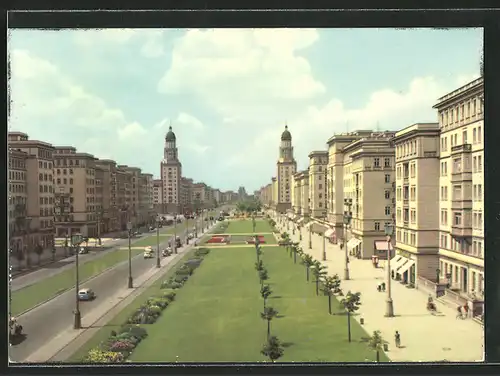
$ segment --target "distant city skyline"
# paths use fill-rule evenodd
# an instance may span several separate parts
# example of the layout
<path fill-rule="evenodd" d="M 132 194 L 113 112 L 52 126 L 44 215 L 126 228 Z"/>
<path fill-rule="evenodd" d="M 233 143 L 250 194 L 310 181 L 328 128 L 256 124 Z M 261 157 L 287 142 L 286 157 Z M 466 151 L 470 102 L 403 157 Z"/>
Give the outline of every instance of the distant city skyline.
<path fill-rule="evenodd" d="M 325 140 L 335 133 L 358 129 L 398 130 L 416 122 L 436 121 L 436 114 L 432 107 L 440 96 L 479 76 L 479 64 L 482 47 L 482 29 L 459 29 L 445 30 L 423 29 L 404 30 L 384 29 L 313 29 L 123 30 L 10 30 L 9 48 L 12 76 L 10 83 L 12 103 L 8 129 L 27 133 L 32 138 L 58 145 L 71 145 L 84 152 L 133 166 L 159 178 L 164 139 L 170 124 L 176 134 L 184 175 L 220 189 L 236 191 L 242 185 L 249 194 L 267 183 L 275 173 L 280 137 L 286 122 L 290 130 L 298 169 L 307 168 L 309 151 L 326 149 Z"/>

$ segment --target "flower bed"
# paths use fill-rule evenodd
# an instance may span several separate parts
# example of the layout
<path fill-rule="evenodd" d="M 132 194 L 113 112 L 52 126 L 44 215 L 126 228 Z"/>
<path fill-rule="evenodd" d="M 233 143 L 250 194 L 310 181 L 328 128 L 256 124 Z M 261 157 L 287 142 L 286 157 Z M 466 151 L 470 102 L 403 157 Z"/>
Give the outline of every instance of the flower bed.
<path fill-rule="evenodd" d="M 112 331 L 110 337 L 96 348 L 90 350 L 83 361 L 87 363 L 121 363 L 125 361 L 141 341 L 147 337 L 147 332 L 144 326 L 155 323 L 161 315 L 164 310 L 175 300 L 176 293 L 174 290 L 182 287 L 187 280 L 200 265 L 204 258 L 210 251 L 208 248 L 199 248 L 194 253 L 194 257 L 184 263 L 176 269 L 175 276 L 163 282 L 161 286 L 162 292 L 160 296 L 152 296 L 132 314 L 118 332 Z"/>
<path fill-rule="evenodd" d="M 218 244 L 226 244 L 230 242 L 230 236 L 213 236 L 205 243 Z"/>

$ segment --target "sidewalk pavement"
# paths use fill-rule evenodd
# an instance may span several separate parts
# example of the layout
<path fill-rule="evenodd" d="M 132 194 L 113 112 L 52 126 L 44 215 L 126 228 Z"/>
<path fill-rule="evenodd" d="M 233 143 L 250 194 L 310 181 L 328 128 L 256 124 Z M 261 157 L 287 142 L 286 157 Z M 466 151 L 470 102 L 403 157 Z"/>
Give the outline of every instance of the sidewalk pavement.
<path fill-rule="evenodd" d="M 134 289 L 122 288 L 107 302 L 98 306 L 86 315 L 82 317 L 82 330 L 76 330 L 71 326 L 66 329 L 50 340 L 45 345 L 24 360 L 28 363 L 34 363 L 52 361 L 65 361 L 85 343 L 102 327 L 128 305 L 146 289 L 155 283 L 171 267 L 175 265 L 194 244 L 193 243 L 179 249 L 179 253 L 170 257 L 161 259 L 161 268 L 152 267 L 149 271 L 134 279 Z M 198 240 L 208 232 L 204 234 L 199 236 Z"/>
<path fill-rule="evenodd" d="M 377 285 L 382 282 L 387 282 L 387 273 L 383 265 L 378 268 L 374 268 L 370 260 L 360 260 L 353 257 L 349 257 L 350 280 L 344 282 L 345 256 L 345 250 L 340 251 L 340 246 L 331 244 L 326 240 L 326 247 L 327 260 L 321 263 L 327 267 L 329 275 L 338 274 L 342 281 L 341 288 L 345 291 L 360 292 L 362 305 L 354 318 L 359 322 L 359 318 L 364 318 L 364 328 L 370 336 L 375 330 L 380 330 L 383 338 L 389 342 L 389 350 L 387 354 L 392 361 L 402 362 L 415 361 L 450 361 L 465 362 L 482 361 L 484 357 L 484 332 L 483 327 L 471 319 L 461 320 L 456 318 L 456 310 L 437 301 L 439 314 L 435 315 L 430 314 L 426 308 L 428 295 L 418 290 L 408 288 L 399 282 L 392 280 L 391 285 L 395 317 L 391 318 L 384 317 L 386 306 L 387 293 L 376 291 Z M 303 250 L 317 260 L 322 260 L 323 252 L 323 238 L 318 235 L 312 235 L 312 250 L 308 248 L 309 234 L 307 230 L 301 229 L 303 239 L 300 244 Z M 292 240 L 299 242 L 299 231 L 295 230 L 295 236 L 282 225 L 279 231 L 289 233 Z M 396 348 L 394 344 L 394 334 L 397 329 L 401 336 L 401 348 Z"/>

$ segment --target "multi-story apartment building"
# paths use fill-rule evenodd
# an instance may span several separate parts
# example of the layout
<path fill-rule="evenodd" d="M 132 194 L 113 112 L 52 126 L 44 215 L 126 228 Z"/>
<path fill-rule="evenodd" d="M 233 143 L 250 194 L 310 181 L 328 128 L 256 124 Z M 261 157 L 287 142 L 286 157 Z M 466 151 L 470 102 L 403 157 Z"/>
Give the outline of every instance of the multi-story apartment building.
<path fill-rule="evenodd" d="M 124 171 L 129 175 L 129 181 L 126 187 L 126 192 L 128 186 L 128 205 L 131 212 L 130 220 L 134 226 L 141 225 L 144 221 L 144 217 L 140 207 L 140 183 L 139 181 L 141 173 L 141 169 L 136 167 L 132 167 L 124 165 L 117 166 Z"/>
<path fill-rule="evenodd" d="M 205 186 L 204 195 L 204 206 L 205 208 L 209 208 L 213 206 L 213 189 L 209 186 Z"/>
<path fill-rule="evenodd" d="M 25 231 L 25 222 L 27 207 L 27 178 L 28 172 L 27 165 L 28 153 L 14 149 L 9 151 L 9 209 L 9 246 L 12 252 L 17 255 L 22 253 L 27 243 L 27 234 Z"/>
<path fill-rule="evenodd" d="M 192 192 L 193 180 L 188 178 L 182 177 L 181 176 L 181 180 L 180 187 L 181 185 L 180 196 L 180 201 L 182 209 L 181 212 L 183 213 L 188 212 L 192 210 Z"/>
<path fill-rule="evenodd" d="M 153 202 L 154 208 L 156 212 L 161 213 L 162 211 L 163 206 L 162 195 L 162 183 L 161 179 L 156 179 L 154 180 L 153 181 Z"/>
<path fill-rule="evenodd" d="M 141 173 L 138 180 L 139 182 L 139 223 L 144 224 L 151 224 L 153 220 L 152 209 L 152 186 L 153 174 Z"/>
<path fill-rule="evenodd" d="M 205 191 L 207 187 L 204 183 L 196 183 L 192 185 L 191 195 L 192 194 L 191 198 L 193 205 L 193 210 L 196 211 L 203 208 L 205 204 Z"/>
<path fill-rule="evenodd" d="M 178 156 L 178 149 L 176 146 L 176 137 L 170 126 L 165 138 L 164 153 L 164 157 L 161 163 L 162 196 L 163 206 L 163 213 L 180 213 L 181 210 L 180 203 L 181 178 L 182 174 L 182 165 Z"/>
<path fill-rule="evenodd" d="M 310 216 L 316 218 L 326 218 L 327 214 L 327 175 L 328 155 L 328 151 L 314 151 L 309 154 L 309 198 Z"/>
<path fill-rule="evenodd" d="M 294 189 L 294 195 L 295 207 L 294 212 L 298 215 L 306 217 L 310 215 L 310 202 L 309 183 L 310 185 L 309 170 L 304 170 L 297 172 L 293 175 Z"/>
<path fill-rule="evenodd" d="M 440 215 L 439 240 L 439 267 L 440 277 L 446 280 L 452 290 L 472 300 L 483 296 L 484 288 L 484 225 L 483 221 L 484 183 L 484 141 L 483 137 L 484 125 L 483 103 L 484 87 L 483 78 L 479 78 L 440 98 L 434 107 L 438 112 L 441 132 L 440 139 L 440 163 L 439 192 L 446 192 L 439 202 Z"/>
<path fill-rule="evenodd" d="M 327 218 L 337 239 L 345 237 L 344 230 L 344 214 L 345 210 L 344 201 L 344 148 L 348 145 L 364 137 L 369 137 L 372 131 L 368 130 L 360 130 L 348 133 L 336 134 L 327 141 L 328 148 L 327 183 Z"/>
<path fill-rule="evenodd" d="M 99 228 L 100 233 L 115 232 L 121 230 L 120 217 L 119 194 L 117 190 L 117 166 L 116 161 L 105 159 L 103 160 L 95 160 L 96 176 L 96 192 L 100 185 L 102 199 L 101 212 L 98 212 L 98 216 L 97 220 L 101 222 Z M 97 176 L 101 176 L 100 183 L 97 182 Z"/>
<path fill-rule="evenodd" d="M 402 281 L 418 285 L 419 277 L 436 282 L 437 277 L 439 240 L 439 206 L 435 204 L 445 198 L 448 193 L 439 187 L 439 125 L 435 123 L 421 123 L 412 125 L 397 132 L 394 139 L 396 162 L 396 195 L 395 248 L 398 255 L 396 262 L 391 265 L 391 269 L 400 276 Z"/>
<path fill-rule="evenodd" d="M 279 190 L 277 178 L 276 177 L 272 177 L 271 181 L 272 189 L 272 207 L 277 210 L 278 196 L 278 190 Z"/>
<path fill-rule="evenodd" d="M 292 137 L 290 132 L 288 130 L 288 126 L 285 126 L 285 129 L 281 136 L 281 142 L 279 152 L 279 158 L 277 164 L 277 200 L 276 207 L 277 211 L 283 213 L 290 209 L 291 209 L 291 191 L 292 177 L 297 169 L 297 165 L 293 155 Z"/>
<path fill-rule="evenodd" d="M 358 257 L 366 259 L 376 255 L 386 258 L 387 246 L 384 229 L 386 225 L 393 222 L 391 193 L 394 180 L 394 149 L 392 142 L 395 132 L 377 132 L 364 137 L 349 144 L 343 148 L 344 159 L 343 166 L 343 175 L 344 207 L 351 217 L 350 228 L 352 239 L 347 242 L 347 247 Z"/>
<path fill-rule="evenodd" d="M 223 202 L 221 191 L 218 189 L 214 189 L 213 192 L 213 198 L 215 203 L 219 204 Z"/>
<path fill-rule="evenodd" d="M 272 184 L 267 184 L 267 185 L 261 188 L 261 202 L 265 205 L 271 206 L 272 196 Z"/>
<path fill-rule="evenodd" d="M 20 132 L 9 132 L 8 137 L 9 150 L 12 155 L 12 164 L 16 159 L 17 173 L 13 189 L 18 189 L 16 197 L 17 206 L 13 208 L 13 218 L 19 234 L 24 233 L 22 240 L 17 237 L 16 244 L 23 248 L 23 252 L 28 256 L 38 245 L 45 249 L 51 247 L 54 242 L 54 216 L 54 193 L 53 158 L 54 148 L 50 143 L 34 140 L 30 140 L 27 134 Z"/>
<path fill-rule="evenodd" d="M 115 190 L 117 199 L 118 217 L 119 228 L 123 231 L 127 229 L 127 223 L 132 220 L 133 215 L 131 201 L 131 190 L 130 188 L 132 180 L 132 177 L 130 173 L 117 166 L 115 171 L 114 178 Z"/>
<path fill-rule="evenodd" d="M 99 204 L 96 200 L 96 175 L 95 164 L 96 158 L 90 154 L 77 152 L 75 148 L 70 146 L 56 146 L 53 156 L 54 160 L 54 169 L 55 185 L 57 194 L 61 196 L 67 196 L 69 200 L 69 212 L 60 214 L 55 216 L 56 233 L 58 237 L 66 236 L 70 236 L 75 233 L 80 233 L 85 236 L 97 236 L 97 211 L 99 208 Z"/>

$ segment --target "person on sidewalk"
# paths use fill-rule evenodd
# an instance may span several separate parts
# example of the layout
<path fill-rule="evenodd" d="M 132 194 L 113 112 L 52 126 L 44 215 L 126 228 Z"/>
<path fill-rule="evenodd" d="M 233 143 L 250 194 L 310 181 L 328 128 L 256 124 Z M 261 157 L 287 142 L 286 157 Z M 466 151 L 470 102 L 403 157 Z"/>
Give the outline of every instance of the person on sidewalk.
<path fill-rule="evenodd" d="M 456 317 L 457 319 L 460 318 L 462 319 L 463 318 L 462 307 L 460 304 L 457 308 L 457 315 Z"/>
<path fill-rule="evenodd" d="M 469 307 L 467 303 L 465 303 L 463 307 L 464 314 L 464 318 L 468 318 L 469 314 Z"/>
<path fill-rule="evenodd" d="M 397 331 L 395 331 L 395 344 L 397 348 L 400 348 L 401 344 L 401 342 L 400 333 Z"/>

